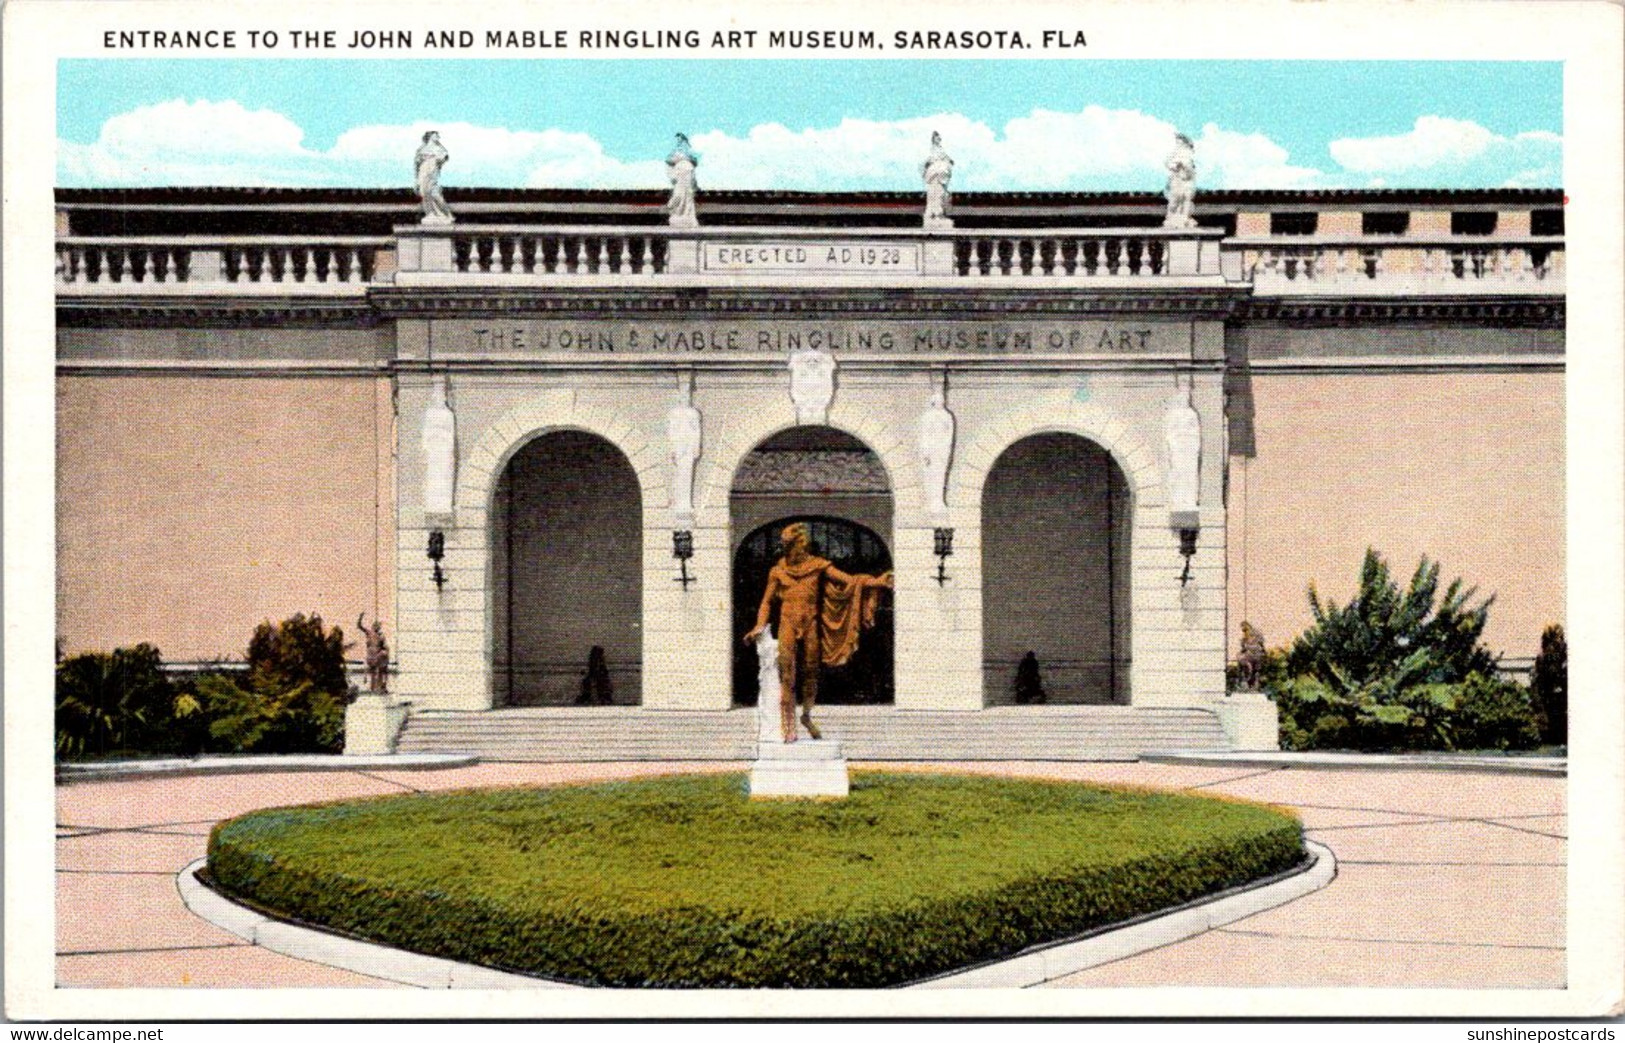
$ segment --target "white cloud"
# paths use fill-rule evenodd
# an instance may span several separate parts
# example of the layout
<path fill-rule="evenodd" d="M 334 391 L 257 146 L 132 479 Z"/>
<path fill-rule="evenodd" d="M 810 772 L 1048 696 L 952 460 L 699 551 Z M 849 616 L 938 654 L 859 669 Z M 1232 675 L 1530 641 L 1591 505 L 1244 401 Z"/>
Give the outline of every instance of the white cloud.
<path fill-rule="evenodd" d="M 1561 183 L 1562 136 L 1546 131 L 1528 131 L 1507 138 L 1472 121 L 1432 115 L 1419 116 L 1411 130 L 1399 135 L 1336 139 L 1328 145 L 1331 155 L 1345 170 L 1366 175 L 1431 175 L 1438 177 L 1473 171 L 1482 182 L 1512 185 L 1553 185 Z"/>
<path fill-rule="evenodd" d="M 58 177 L 63 185 L 303 185 L 410 186 L 412 157 L 426 129 L 438 129 L 452 156 L 444 174 L 446 185 L 663 189 L 667 183 L 663 154 L 627 160 L 609 154 L 591 134 L 555 129 L 529 130 L 456 123 L 371 124 L 351 127 L 327 149 L 310 149 L 303 129 L 278 111 L 246 109 L 236 102 L 175 99 L 126 111 L 107 120 L 93 143 L 58 142 Z M 770 121 L 741 134 L 716 131 L 694 134 L 701 188 L 836 190 L 916 190 L 932 131 L 940 132 L 956 164 L 956 191 L 1107 189 L 1160 191 L 1176 127 L 1145 111 L 1088 106 L 1073 113 L 1038 108 L 996 127 L 953 111 L 888 121 L 847 118 L 832 126 L 798 128 Z M 1413 172 L 1449 171 L 1454 184 L 1555 184 L 1561 179 L 1561 137 L 1544 131 L 1501 137 L 1470 121 L 1425 115 L 1405 135 L 1334 140 L 1329 148 L 1342 169 L 1330 173 L 1294 161 L 1285 148 L 1266 135 L 1207 124 L 1196 137 L 1199 188 L 1293 188 L 1392 183 Z"/>

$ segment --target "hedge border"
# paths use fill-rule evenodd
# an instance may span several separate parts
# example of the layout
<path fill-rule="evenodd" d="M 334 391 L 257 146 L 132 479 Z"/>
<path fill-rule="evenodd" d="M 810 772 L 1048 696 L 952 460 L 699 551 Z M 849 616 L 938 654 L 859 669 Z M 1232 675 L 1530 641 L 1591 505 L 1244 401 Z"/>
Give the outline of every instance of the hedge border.
<path fill-rule="evenodd" d="M 980 892 L 931 897 L 845 915 L 779 918 L 761 914 L 727 916 L 703 907 L 642 914 L 598 907 L 522 911 L 478 897 L 389 889 L 371 880 L 274 863 L 275 856 L 241 835 L 223 840 L 233 825 L 266 813 L 258 812 L 219 824 L 209 839 L 209 868 L 217 886 L 235 898 L 315 927 L 461 963 L 584 985 L 654 988 L 875 988 L 901 985 L 1015 956 L 1027 950 L 1176 907 L 1298 866 L 1305 859 L 1301 823 L 1281 812 L 1278 824 L 1228 841 L 1010 880 Z M 990 785 L 1037 781 L 953 776 Z M 1139 791 L 1046 780 L 1050 784 L 1131 793 Z M 1216 799 L 1187 794 L 1162 794 L 1196 802 Z"/>

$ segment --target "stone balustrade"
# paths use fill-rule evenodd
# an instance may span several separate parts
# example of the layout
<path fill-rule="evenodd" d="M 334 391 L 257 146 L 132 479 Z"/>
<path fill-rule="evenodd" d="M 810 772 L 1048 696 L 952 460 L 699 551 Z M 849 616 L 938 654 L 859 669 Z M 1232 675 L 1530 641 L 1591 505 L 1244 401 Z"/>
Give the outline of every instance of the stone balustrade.
<path fill-rule="evenodd" d="M 393 241 L 387 238 L 265 237 L 67 237 L 56 240 L 56 280 L 59 292 L 100 294 L 179 293 L 315 293 L 360 294 L 393 271 Z"/>
<path fill-rule="evenodd" d="M 1240 258 L 1239 271 L 1259 295 L 1314 293 L 1395 295 L 1419 293 L 1516 293 L 1563 294 L 1565 286 L 1565 252 L 1561 237 L 1456 237 L 1422 240 L 1406 237 L 1315 238 L 1302 241 L 1228 239 L 1225 252 Z"/>
<path fill-rule="evenodd" d="M 585 226 L 454 225 L 398 227 L 401 284 L 665 281 L 690 284 L 711 282 L 788 284 L 839 281 L 901 284 L 990 280 L 1142 280 L 1169 279 L 1220 281 L 1219 232 L 1211 230 L 1111 229 L 1063 230 L 1004 229 L 962 230 L 715 227 L 694 228 Z"/>
<path fill-rule="evenodd" d="M 1563 294 L 1565 281 L 1564 245 L 1561 237 L 1395 237 L 1223 238 L 1218 230 L 1106 229 L 950 229 L 704 228 L 482 225 L 401 226 L 393 237 L 61 237 L 55 245 L 58 292 L 70 294 L 305 294 L 362 295 L 373 285 L 467 285 L 672 284 L 845 285 L 1112 284 L 1154 287 L 1250 282 L 1257 295 Z"/>

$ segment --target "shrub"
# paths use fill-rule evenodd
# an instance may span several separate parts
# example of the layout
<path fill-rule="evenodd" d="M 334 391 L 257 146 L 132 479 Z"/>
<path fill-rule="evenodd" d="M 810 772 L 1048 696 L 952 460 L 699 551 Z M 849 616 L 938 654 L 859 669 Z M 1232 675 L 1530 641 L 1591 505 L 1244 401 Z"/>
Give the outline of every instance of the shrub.
<path fill-rule="evenodd" d="M 115 650 L 111 653 L 91 652 L 64 658 L 56 666 L 56 751 L 59 758 L 93 757 L 148 748 L 154 739 L 163 737 L 163 725 L 173 712 L 174 690 L 163 670 L 161 655 L 154 646 L 145 643 Z"/>
<path fill-rule="evenodd" d="M 679 777 L 546 789 L 429 794 L 259 811 L 216 826 L 209 841 L 209 872 L 219 886 L 278 913 L 419 952 L 565 979 L 620 987 L 883 987 L 903 983 L 1174 905 L 1290 868 L 1303 858 L 1301 825 L 1284 811 L 1237 802 L 1034 780 L 856 773 L 851 797 L 840 802 L 749 801 L 740 776 Z"/>
<path fill-rule="evenodd" d="M 1419 683 L 1461 683 L 1470 673 L 1492 674 L 1497 660 L 1479 643 L 1493 597 L 1470 607 L 1476 588 L 1462 589 L 1462 579 L 1452 581 L 1441 600 L 1437 598 L 1440 566 L 1423 557 L 1404 592 L 1391 577 L 1387 563 L 1374 549 L 1368 549 L 1362 565 L 1358 593 L 1345 607 L 1322 601 L 1312 583 L 1307 593 L 1315 623 L 1293 642 L 1286 665 L 1290 676 L 1310 675 L 1351 695 L 1374 684 L 1390 686 L 1394 692 Z"/>
<path fill-rule="evenodd" d="M 1566 745 L 1568 732 L 1567 711 L 1567 655 L 1565 634 L 1562 625 L 1547 626 L 1541 635 L 1540 652 L 1535 661 L 1530 686 L 1536 714 L 1543 741 L 1555 745 Z"/>
<path fill-rule="evenodd" d="M 297 614 L 276 625 L 264 621 L 257 627 L 250 641 L 247 658 L 250 675 L 256 677 L 259 684 L 268 688 L 291 688 L 307 683 L 326 693 L 342 705 L 349 701 L 349 686 L 347 677 L 343 633 L 339 626 L 326 631 L 321 616 Z"/>
<path fill-rule="evenodd" d="M 1451 722 L 1453 749 L 1528 750 L 1539 745 L 1541 738 L 1530 690 L 1517 683 L 1474 674 L 1458 690 L 1456 712 Z"/>

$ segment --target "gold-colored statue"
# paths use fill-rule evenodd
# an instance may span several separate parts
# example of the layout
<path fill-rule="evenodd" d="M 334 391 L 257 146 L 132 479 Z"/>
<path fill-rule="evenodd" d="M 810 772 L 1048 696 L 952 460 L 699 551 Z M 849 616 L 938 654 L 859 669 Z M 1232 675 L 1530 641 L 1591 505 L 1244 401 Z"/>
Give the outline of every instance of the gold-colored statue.
<path fill-rule="evenodd" d="M 780 603 L 778 638 L 781 730 L 785 742 L 797 741 L 795 711 L 798 701 L 802 708 L 801 722 L 815 741 L 821 734 L 810 716 L 816 701 L 820 667 L 844 665 L 857 650 L 860 631 L 873 625 L 881 591 L 894 585 L 891 571 L 881 576 L 849 575 L 810 551 L 810 532 L 804 523 L 793 523 L 779 534 L 785 553 L 770 572 L 754 628 L 743 638 L 749 646 L 767 626 L 775 599 Z"/>

